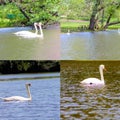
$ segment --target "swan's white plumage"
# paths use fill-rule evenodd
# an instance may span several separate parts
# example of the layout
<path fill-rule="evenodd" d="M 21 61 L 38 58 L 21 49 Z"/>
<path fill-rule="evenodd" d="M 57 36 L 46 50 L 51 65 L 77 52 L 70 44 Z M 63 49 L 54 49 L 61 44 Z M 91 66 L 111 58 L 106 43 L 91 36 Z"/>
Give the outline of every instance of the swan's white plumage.
<path fill-rule="evenodd" d="M 13 97 L 1 98 L 5 101 L 27 101 L 32 100 L 30 98 L 26 98 L 19 96 L 11 96 Z"/>
<path fill-rule="evenodd" d="M 81 84 L 86 85 L 104 85 L 105 84 L 104 80 L 103 71 L 105 68 L 105 66 L 104 65 L 100 65 L 99 68 L 101 80 L 96 78 L 91 78 L 83 79 L 85 80 L 81 81 Z"/>
<path fill-rule="evenodd" d="M 120 34 L 120 29 L 118 29 L 118 33 Z"/>
<path fill-rule="evenodd" d="M 3 100 L 7 102 L 12 101 L 31 101 L 32 99 L 29 86 L 31 86 L 31 84 L 26 84 L 27 94 L 28 92 L 28 98 L 23 97 L 19 96 L 13 96 L 4 98 L 0 98 Z"/>
<path fill-rule="evenodd" d="M 70 35 L 70 30 L 68 30 L 67 35 Z"/>
<path fill-rule="evenodd" d="M 25 38 L 34 38 L 38 37 L 43 38 L 43 33 L 41 25 L 43 24 L 40 23 L 34 23 L 35 31 L 35 33 L 27 31 L 20 31 L 13 34 L 16 34 L 17 36 L 21 36 Z M 40 34 L 38 34 L 38 30 L 37 27 L 38 25 Z"/>
<path fill-rule="evenodd" d="M 88 85 L 97 84 L 103 84 L 105 83 L 100 80 L 96 78 L 86 78 L 88 79 L 83 79 L 85 80 L 80 83 L 85 84 L 90 84 Z"/>

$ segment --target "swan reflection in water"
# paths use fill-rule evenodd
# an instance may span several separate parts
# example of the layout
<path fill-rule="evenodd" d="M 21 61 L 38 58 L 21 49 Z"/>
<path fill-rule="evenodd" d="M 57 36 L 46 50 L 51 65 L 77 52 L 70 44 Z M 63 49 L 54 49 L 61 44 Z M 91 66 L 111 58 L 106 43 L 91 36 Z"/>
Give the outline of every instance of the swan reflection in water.
<path fill-rule="evenodd" d="M 3 98 L 1 98 L 2 100 L 6 102 L 13 101 L 31 101 L 32 99 L 31 93 L 30 92 L 30 88 L 28 88 L 32 85 L 30 83 L 28 84 L 26 84 L 26 89 L 28 94 L 28 98 L 27 98 L 20 96 L 14 96 Z"/>
<path fill-rule="evenodd" d="M 21 31 L 14 33 L 15 35 L 20 36 L 26 38 L 43 38 L 44 37 L 42 27 L 42 23 L 40 22 L 38 23 L 34 23 L 35 31 L 35 33 L 28 31 Z M 39 31 L 38 29 L 39 26 Z M 40 32 L 39 34 L 37 33 Z"/>

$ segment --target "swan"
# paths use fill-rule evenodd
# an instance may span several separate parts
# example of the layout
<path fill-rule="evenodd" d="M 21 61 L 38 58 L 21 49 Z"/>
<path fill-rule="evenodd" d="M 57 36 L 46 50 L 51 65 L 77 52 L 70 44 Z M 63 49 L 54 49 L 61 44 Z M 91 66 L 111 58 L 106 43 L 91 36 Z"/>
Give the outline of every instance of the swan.
<path fill-rule="evenodd" d="M 118 33 L 120 34 L 120 29 L 118 29 Z"/>
<path fill-rule="evenodd" d="M 35 31 L 35 33 L 27 31 L 21 31 L 14 33 L 15 35 L 20 36 L 27 38 L 37 38 L 35 37 L 43 38 L 43 34 L 42 27 L 41 28 L 42 23 L 40 22 L 38 23 L 34 23 Z M 40 34 L 38 34 L 38 28 L 36 27 L 39 27 L 39 30 Z"/>
<path fill-rule="evenodd" d="M 67 35 L 70 35 L 70 30 L 68 29 Z"/>
<path fill-rule="evenodd" d="M 103 73 L 103 70 L 105 70 L 105 66 L 104 65 L 100 65 L 99 67 L 100 77 L 101 75 L 101 80 L 96 78 L 89 78 L 85 79 L 82 81 L 81 82 L 82 85 L 89 85 L 87 86 L 96 85 L 105 85 Z"/>
<path fill-rule="evenodd" d="M 32 85 L 30 84 L 26 84 L 27 94 L 28 92 L 28 98 L 23 97 L 19 96 L 10 96 L 12 97 L 0 98 L 6 102 L 13 101 L 31 101 L 32 99 L 30 91 L 30 88 L 28 88 Z"/>

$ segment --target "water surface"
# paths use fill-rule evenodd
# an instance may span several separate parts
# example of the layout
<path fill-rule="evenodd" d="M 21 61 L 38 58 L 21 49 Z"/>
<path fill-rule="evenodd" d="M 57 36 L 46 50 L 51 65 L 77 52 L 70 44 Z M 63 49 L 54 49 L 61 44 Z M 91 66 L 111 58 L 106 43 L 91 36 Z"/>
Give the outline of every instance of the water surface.
<path fill-rule="evenodd" d="M 48 29 L 44 29 L 43 31 L 44 35 L 44 39 L 38 38 L 25 38 L 18 36 L 17 36 L 14 34 L 13 33 L 20 31 L 25 30 L 33 32 L 35 31 L 28 27 L 24 27 L 8 28 L 0 28 L 0 59 L 3 60 L 9 59 L 10 60 L 45 60 L 59 60 L 60 58 L 60 31 L 59 26 L 55 26 L 53 27 L 49 27 Z"/>
<path fill-rule="evenodd" d="M 59 120 L 60 112 L 60 81 L 59 77 L 55 78 L 46 78 L 42 79 L 40 78 L 34 79 L 34 77 L 32 77 L 30 78 L 28 74 L 28 77 L 29 79 L 24 78 L 25 75 L 22 76 L 22 73 L 21 76 L 21 80 L 19 76 L 19 81 L 16 76 L 16 79 L 17 80 L 11 81 L 0 81 L 0 97 L 5 97 L 17 95 L 25 97 L 27 97 L 27 95 L 25 85 L 27 83 L 31 83 L 31 87 L 32 101 L 30 102 L 2 102 L 4 101 L 0 100 L 0 119 L 3 120 L 23 120 L 21 119 L 28 120 Z M 13 75 L 15 76 L 17 75 Z M 5 78 L 4 76 L 3 78 Z M 35 77 L 35 74 L 34 75 Z"/>
<path fill-rule="evenodd" d="M 116 120 L 120 119 L 120 88 L 119 90 L 120 82 L 120 61 L 62 61 L 61 64 L 61 119 L 64 120 L 91 120 Z M 80 85 L 80 83 L 83 79 L 87 78 L 92 77 L 100 78 L 98 67 L 101 63 L 105 65 L 107 70 L 104 74 L 105 80 L 105 86 L 101 87 L 84 87 Z"/>
<path fill-rule="evenodd" d="M 61 55 L 63 60 L 120 60 L 120 51 L 119 53 L 120 45 L 120 35 L 117 30 L 111 30 L 109 31 L 90 32 L 84 32 L 72 33 L 69 35 L 65 34 L 61 34 L 61 39 L 62 55 Z"/>

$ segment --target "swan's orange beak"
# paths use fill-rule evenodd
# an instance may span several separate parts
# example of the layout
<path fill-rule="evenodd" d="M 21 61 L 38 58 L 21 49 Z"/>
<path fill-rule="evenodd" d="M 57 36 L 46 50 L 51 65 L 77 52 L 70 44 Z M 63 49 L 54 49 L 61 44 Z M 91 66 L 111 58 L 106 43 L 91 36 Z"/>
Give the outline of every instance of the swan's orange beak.
<path fill-rule="evenodd" d="M 108 71 L 106 70 L 108 69 L 104 68 L 105 71 Z"/>

